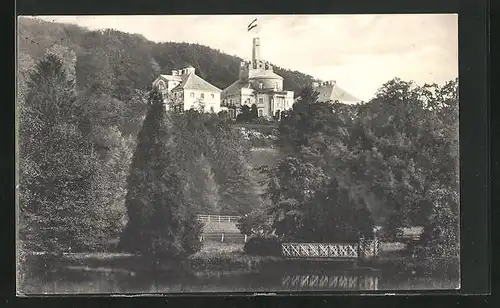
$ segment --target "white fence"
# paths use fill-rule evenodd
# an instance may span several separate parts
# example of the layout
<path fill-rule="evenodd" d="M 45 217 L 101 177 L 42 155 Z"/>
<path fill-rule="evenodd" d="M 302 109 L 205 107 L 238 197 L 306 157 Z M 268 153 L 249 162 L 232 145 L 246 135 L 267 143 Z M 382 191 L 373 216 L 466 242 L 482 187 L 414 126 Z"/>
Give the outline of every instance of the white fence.
<path fill-rule="evenodd" d="M 238 216 L 220 215 L 198 215 L 197 217 L 199 221 L 208 222 L 224 222 L 231 223 L 231 222 L 235 223 L 242 217 Z"/>
<path fill-rule="evenodd" d="M 376 257 L 380 254 L 380 245 L 381 247 L 379 240 L 376 238 L 372 240 L 367 240 L 361 237 L 360 241 L 359 246 L 361 249 L 362 256 L 365 258 L 369 258 Z"/>
<path fill-rule="evenodd" d="M 205 233 L 200 236 L 200 241 L 215 241 L 223 243 L 224 242 L 241 242 L 245 243 L 248 239 L 247 235 L 234 233 Z"/>

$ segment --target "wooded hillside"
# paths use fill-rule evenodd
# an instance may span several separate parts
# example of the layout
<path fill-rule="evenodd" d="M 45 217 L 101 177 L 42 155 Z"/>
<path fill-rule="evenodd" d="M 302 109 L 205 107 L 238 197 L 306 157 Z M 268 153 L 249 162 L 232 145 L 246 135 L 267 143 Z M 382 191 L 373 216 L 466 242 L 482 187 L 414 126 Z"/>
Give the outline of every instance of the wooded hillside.
<path fill-rule="evenodd" d="M 197 74 L 216 86 L 222 89 L 228 86 L 238 78 L 238 72 L 241 59 L 208 47 L 196 44 L 170 42 L 156 43 L 148 40 L 142 35 L 126 33 L 114 30 L 93 31 L 74 25 L 48 22 L 36 19 L 20 17 L 19 22 L 19 53 L 24 56 L 28 55 L 34 60 L 39 60 L 48 48 L 55 44 L 66 46 L 75 52 L 78 60 L 77 69 L 77 85 L 80 90 L 90 87 L 101 79 L 108 78 L 107 83 L 113 90 L 117 97 L 122 99 L 125 94 L 132 89 L 145 90 L 159 73 L 169 74 L 172 69 L 179 69 L 187 65 L 191 65 L 196 68 Z M 299 72 L 276 67 L 275 72 L 284 78 L 284 88 L 288 90 L 299 91 L 312 81 L 313 77 Z"/>

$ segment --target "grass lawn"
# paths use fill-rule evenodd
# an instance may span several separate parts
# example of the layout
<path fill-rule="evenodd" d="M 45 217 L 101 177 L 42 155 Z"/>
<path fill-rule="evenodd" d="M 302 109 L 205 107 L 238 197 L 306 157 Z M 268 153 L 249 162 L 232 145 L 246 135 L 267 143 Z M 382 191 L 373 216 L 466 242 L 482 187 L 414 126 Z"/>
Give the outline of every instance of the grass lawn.
<path fill-rule="evenodd" d="M 203 234 L 204 233 L 235 233 L 240 234 L 240 230 L 236 227 L 236 222 L 223 222 L 212 221 L 208 222 L 204 222 Z"/>
<path fill-rule="evenodd" d="M 262 194 L 266 187 L 261 185 L 268 180 L 268 176 L 265 174 L 259 172 L 258 170 L 261 166 L 265 166 L 274 167 L 282 156 L 281 152 L 279 150 L 271 148 L 253 148 L 251 151 L 250 163 L 253 168 L 252 173 L 259 184 L 260 182 L 259 189 Z"/>

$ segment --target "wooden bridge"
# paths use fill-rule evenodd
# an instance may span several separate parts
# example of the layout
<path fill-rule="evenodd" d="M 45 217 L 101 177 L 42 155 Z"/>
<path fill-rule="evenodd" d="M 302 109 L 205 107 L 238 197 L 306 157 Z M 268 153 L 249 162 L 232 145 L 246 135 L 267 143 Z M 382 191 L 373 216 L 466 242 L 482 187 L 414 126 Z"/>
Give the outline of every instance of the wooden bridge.
<path fill-rule="evenodd" d="M 338 244 L 328 243 L 281 243 L 282 252 L 282 256 L 287 259 L 334 260 L 357 260 L 363 258 L 363 259 L 377 257 L 380 251 L 380 243 L 377 239 L 371 240 L 365 240 L 361 238 L 358 243 L 342 243 Z"/>
<path fill-rule="evenodd" d="M 376 239 L 372 240 L 366 240 L 361 237 L 357 243 L 281 243 L 282 257 L 286 259 L 334 261 L 335 260 L 354 260 L 372 258 L 378 256 L 381 248 L 380 242 Z M 203 222 L 205 226 L 200 241 L 205 241 L 205 240 L 221 242 L 233 242 L 247 243 L 247 236 L 240 233 L 235 225 L 242 216 L 220 215 L 201 215 L 196 216 L 198 220 Z"/>

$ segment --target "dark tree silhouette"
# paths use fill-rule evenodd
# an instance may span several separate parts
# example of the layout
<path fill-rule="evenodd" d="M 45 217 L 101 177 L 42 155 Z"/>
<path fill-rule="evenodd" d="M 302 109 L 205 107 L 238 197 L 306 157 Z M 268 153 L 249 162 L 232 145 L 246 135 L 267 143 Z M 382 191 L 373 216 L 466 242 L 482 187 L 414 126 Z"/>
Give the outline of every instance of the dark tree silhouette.
<path fill-rule="evenodd" d="M 195 215 L 186 204 L 178 172 L 177 162 L 173 161 L 173 151 L 171 122 L 164 110 L 161 93 L 154 91 L 150 95 L 150 107 L 142 129 L 138 137 L 138 145 L 132 161 L 131 171 L 128 183 L 128 191 L 126 202 L 129 220 L 120 240 L 120 247 L 126 251 L 137 252 L 154 258 L 155 264 L 162 258 L 182 258 L 196 251 L 200 248 L 199 236 L 201 231 L 201 226 Z"/>

